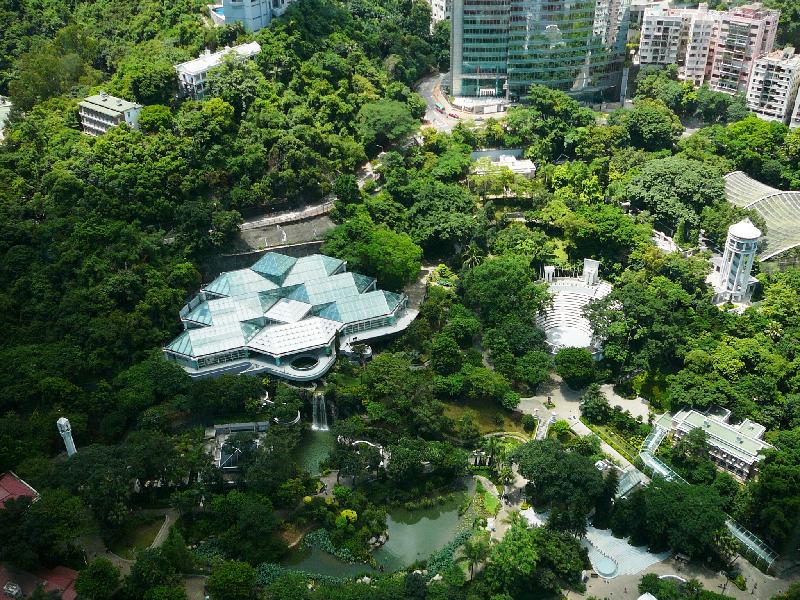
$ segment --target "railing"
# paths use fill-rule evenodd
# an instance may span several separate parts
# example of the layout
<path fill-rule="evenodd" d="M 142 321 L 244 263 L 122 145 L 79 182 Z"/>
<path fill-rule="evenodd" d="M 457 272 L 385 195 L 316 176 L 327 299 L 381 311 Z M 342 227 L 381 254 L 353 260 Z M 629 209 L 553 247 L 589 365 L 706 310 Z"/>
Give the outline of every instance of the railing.
<path fill-rule="evenodd" d="M 305 209 L 263 218 L 258 220 L 244 223 L 240 226 L 240 230 L 244 230 L 255 229 L 268 226 L 288 223 L 305 220 L 309 218 L 326 214 L 331 211 L 334 205 L 334 201 L 329 201 L 320 205 L 307 207 Z"/>
<path fill-rule="evenodd" d="M 643 463 L 657 475 L 669 481 L 679 481 L 683 483 L 687 483 L 685 479 L 660 460 L 653 455 L 666 435 L 665 429 L 655 426 L 643 444 L 643 448 L 639 455 Z M 726 526 L 730 533 L 746 548 L 766 564 L 768 570 L 777 559 L 779 555 L 767 545 L 764 541 L 729 517 L 726 521 Z"/>

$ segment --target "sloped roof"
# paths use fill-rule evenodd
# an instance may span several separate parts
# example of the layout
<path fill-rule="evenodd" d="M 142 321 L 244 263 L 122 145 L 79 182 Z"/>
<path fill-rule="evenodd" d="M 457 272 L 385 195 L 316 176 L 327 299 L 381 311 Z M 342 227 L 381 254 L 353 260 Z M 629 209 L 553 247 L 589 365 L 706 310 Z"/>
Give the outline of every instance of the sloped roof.
<path fill-rule="evenodd" d="M 307 350 L 321 347 L 331 343 L 339 328 L 338 323 L 315 317 L 311 317 L 297 322 L 266 327 L 249 342 L 247 346 L 274 356 L 281 356 L 287 354 L 293 354 Z"/>
<path fill-rule="evenodd" d="M 218 296 L 237 296 L 254 292 L 273 290 L 279 287 L 278 285 L 266 277 L 250 269 L 242 269 L 234 271 L 222 273 L 212 282 L 202 289 L 205 291 Z"/>
<path fill-rule="evenodd" d="M 282 285 L 286 276 L 298 260 L 296 258 L 273 252 L 269 252 L 260 258 L 250 269 L 269 279 L 278 285 Z"/>
<path fill-rule="evenodd" d="M 765 261 L 800 245 L 800 191 L 782 191 L 763 184 L 740 171 L 735 171 L 725 176 L 725 190 L 727 199 L 730 203 L 740 207 L 754 210 L 765 219 L 767 230 L 765 236 L 766 244 L 759 254 L 759 261 Z"/>
<path fill-rule="evenodd" d="M 350 297 L 330 303 L 318 311 L 319 316 L 344 323 L 350 323 L 386 315 L 393 311 L 402 299 L 401 295 L 381 290 L 377 290 L 372 292 Z"/>
<path fill-rule="evenodd" d="M 318 347 L 328 344 L 343 324 L 390 314 L 403 299 L 402 295 L 374 289 L 375 279 L 345 270 L 346 264 L 342 260 L 318 254 L 297 258 L 270 252 L 261 257 L 251 268 L 223 273 L 204 289 L 208 297 L 183 316 L 186 330 L 165 346 L 164 351 L 195 358 L 237 350 L 245 350 L 277 356 L 301 352 L 310 348 L 316 343 Z"/>
<path fill-rule="evenodd" d="M 10 500 L 15 500 L 24 497 L 28 497 L 34 499 L 38 499 L 39 495 L 37 491 L 11 471 L 3 473 L 0 477 L 0 510 L 4 507 L 6 502 Z"/>

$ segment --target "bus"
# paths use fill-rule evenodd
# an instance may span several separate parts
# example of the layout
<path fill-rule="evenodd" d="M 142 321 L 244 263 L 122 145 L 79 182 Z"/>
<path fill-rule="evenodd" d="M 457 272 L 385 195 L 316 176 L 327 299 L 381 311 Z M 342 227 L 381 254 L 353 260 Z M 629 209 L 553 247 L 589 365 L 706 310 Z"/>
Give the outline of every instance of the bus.
<path fill-rule="evenodd" d="M 436 110 L 441 113 L 445 113 L 445 108 L 443 104 L 439 102 L 436 102 L 435 105 Z"/>

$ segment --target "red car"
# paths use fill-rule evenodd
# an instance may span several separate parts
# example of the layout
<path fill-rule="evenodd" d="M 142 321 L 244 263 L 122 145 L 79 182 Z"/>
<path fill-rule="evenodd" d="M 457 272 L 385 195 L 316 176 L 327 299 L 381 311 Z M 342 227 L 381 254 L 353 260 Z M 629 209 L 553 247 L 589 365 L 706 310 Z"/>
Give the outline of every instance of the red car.
<path fill-rule="evenodd" d="M 460 119 L 460 117 L 458 114 L 451 112 L 452 113 L 448 113 L 448 116 L 455 119 Z"/>

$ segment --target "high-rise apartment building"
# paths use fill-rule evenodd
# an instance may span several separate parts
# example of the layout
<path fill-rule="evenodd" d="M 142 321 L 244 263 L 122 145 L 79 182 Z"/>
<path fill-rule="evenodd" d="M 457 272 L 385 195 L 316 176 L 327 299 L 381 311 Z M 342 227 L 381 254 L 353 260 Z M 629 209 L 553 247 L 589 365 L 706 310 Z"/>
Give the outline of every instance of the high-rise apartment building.
<path fill-rule="evenodd" d="M 641 31 L 639 57 L 641 64 L 668 65 L 676 64 L 679 68 L 678 76 L 682 80 L 690 81 L 697 86 L 701 85 L 710 74 L 714 46 L 721 22 L 723 13 L 719 11 L 710 11 L 704 3 L 695 9 L 673 8 L 663 5 L 656 5 L 645 10 Z"/>
<path fill-rule="evenodd" d="M 795 103 L 794 110 L 789 124 L 791 128 L 795 128 L 800 127 L 800 95 L 799 93 Z"/>
<path fill-rule="evenodd" d="M 777 50 L 756 60 L 753 67 L 747 92 L 747 103 L 749 108 L 761 118 L 789 124 L 793 116 L 800 86 L 800 55 L 796 55 L 793 48 L 788 48 L 784 50 Z"/>
<path fill-rule="evenodd" d="M 709 10 L 707 4 L 700 4 L 698 8 L 670 8 L 662 3 L 645 8 L 639 46 L 639 59 L 641 64 L 669 65 L 674 64 L 679 66 L 678 78 L 699 86 L 707 82 L 713 90 L 734 94 L 746 91 L 753 63 L 758 58 L 771 51 L 774 43 L 779 12 L 764 9 L 758 4 L 743 6 L 726 12 Z"/>
<path fill-rule="evenodd" d="M 431 7 L 431 28 L 440 21 L 450 19 L 452 10 L 452 0 L 429 0 Z"/>
<path fill-rule="evenodd" d="M 531 85 L 540 84 L 585 98 L 599 98 L 609 91 L 619 87 L 624 59 L 630 0 L 453 0 L 451 42 L 451 93 L 456 96 L 505 96 L 513 99 L 525 96 Z"/>
<path fill-rule="evenodd" d="M 714 90 L 731 94 L 746 93 L 752 68 L 756 59 L 772 51 L 775 40 L 780 12 L 766 9 L 757 4 L 735 8 L 723 14 L 715 45 L 709 85 Z"/>

